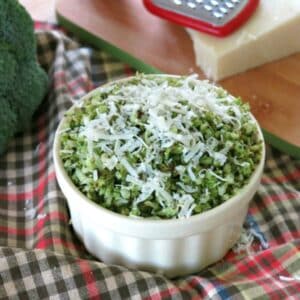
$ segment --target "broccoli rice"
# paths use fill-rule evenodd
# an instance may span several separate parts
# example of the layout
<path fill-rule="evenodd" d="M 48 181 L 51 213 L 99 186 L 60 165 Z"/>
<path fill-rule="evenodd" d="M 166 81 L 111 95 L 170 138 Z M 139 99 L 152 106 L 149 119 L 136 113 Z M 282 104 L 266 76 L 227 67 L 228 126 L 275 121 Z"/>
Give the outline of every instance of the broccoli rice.
<path fill-rule="evenodd" d="M 129 79 L 106 85 L 92 93 L 66 113 L 64 126 L 60 133 L 60 156 L 67 173 L 79 190 L 91 200 L 103 207 L 126 216 L 157 219 L 185 218 L 204 212 L 221 204 L 239 192 L 242 187 L 246 185 L 262 156 L 262 143 L 256 123 L 249 110 L 249 106 L 223 89 L 205 81 L 199 81 L 196 76 L 179 77 L 139 74 Z"/>

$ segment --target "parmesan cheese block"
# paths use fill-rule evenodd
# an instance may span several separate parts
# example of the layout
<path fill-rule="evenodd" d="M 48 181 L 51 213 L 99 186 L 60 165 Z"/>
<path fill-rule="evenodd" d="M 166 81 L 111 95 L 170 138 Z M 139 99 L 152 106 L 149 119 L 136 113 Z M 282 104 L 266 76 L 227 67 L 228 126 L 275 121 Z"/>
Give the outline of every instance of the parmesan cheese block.
<path fill-rule="evenodd" d="M 192 39 L 195 53 L 196 63 L 210 79 L 217 80 L 236 74 L 261 65 L 290 55 L 300 51 L 300 0 L 260 0 L 260 3 L 255 13 L 245 25 L 229 36 L 225 38 L 220 38 L 211 36 L 187 28 L 187 30 Z"/>

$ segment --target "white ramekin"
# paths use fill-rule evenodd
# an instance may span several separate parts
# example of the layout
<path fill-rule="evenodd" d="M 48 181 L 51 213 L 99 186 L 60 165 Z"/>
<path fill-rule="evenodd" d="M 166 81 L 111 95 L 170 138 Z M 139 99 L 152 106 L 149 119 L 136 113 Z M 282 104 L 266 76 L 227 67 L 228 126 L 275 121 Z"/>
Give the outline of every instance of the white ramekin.
<path fill-rule="evenodd" d="M 217 207 L 201 214 L 192 216 L 186 219 L 157 220 L 137 219 L 115 213 L 96 204 L 90 200 L 78 190 L 66 173 L 59 155 L 60 144 L 59 135 L 65 120 L 63 118 L 56 132 L 53 151 L 55 169 L 58 183 L 67 200 L 74 229 L 88 251 L 103 262 L 111 264 L 117 264 L 148 271 L 159 272 L 171 277 L 193 273 L 199 271 L 205 267 L 221 259 L 235 243 L 239 237 L 247 212 L 249 203 L 259 186 L 263 170 L 265 158 L 265 147 L 263 142 L 263 152 L 261 160 L 247 185 L 238 194 Z M 255 120 L 261 139 L 263 140 L 262 131 Z M 81 99 L 89 97 L 95 90 Z"/>

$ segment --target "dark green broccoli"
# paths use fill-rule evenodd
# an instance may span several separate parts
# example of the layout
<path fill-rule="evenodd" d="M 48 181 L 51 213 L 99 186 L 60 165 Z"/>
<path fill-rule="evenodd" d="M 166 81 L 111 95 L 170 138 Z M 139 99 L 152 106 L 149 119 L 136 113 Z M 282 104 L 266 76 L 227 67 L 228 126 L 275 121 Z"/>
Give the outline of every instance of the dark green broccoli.
<path fill-rule="evenodd" d="M 45 72 L 38 64 L 36 58 L 36 43 L 33 26 L 33 21 L 25 9 L 19 4 L 17 0 L 0 0 L 0 125 L 0 154 L 5 151 L 8 141 L 18 132 L 27 127 L 34 112 L 42 100 L 47 89 L 48 82 L 48 78 Z"/>

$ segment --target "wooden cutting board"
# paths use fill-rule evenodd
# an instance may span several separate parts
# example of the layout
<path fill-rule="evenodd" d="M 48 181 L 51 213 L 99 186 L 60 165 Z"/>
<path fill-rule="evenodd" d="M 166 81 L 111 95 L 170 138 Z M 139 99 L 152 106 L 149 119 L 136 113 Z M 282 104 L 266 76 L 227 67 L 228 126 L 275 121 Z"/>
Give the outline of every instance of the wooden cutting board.
<path fill-rule="evenodd" d="M 195 65 L 195 59 L 191 41 L 184 28 L 161 19 L 150 14 L 144 7 L 141 0 L 120 0 L 116 1 L 98 0 L 58 0 L 56 6 L 57 18 L 63 26 L 94 46 L 104 49 L 141 71 L 147 73 L 158 73 L 183 74 L 198 73 L 201 78 L 205 78 L 202 71 Z M 218 82 L 222 86 L 235 96 L 241 96 L 245 102 L 249 102 L 253 113 L 263 128 L 266 140 L 277 148 L 299 158 L 300 156 L 300 53 L 289 57 L 260 67 Z"/>

